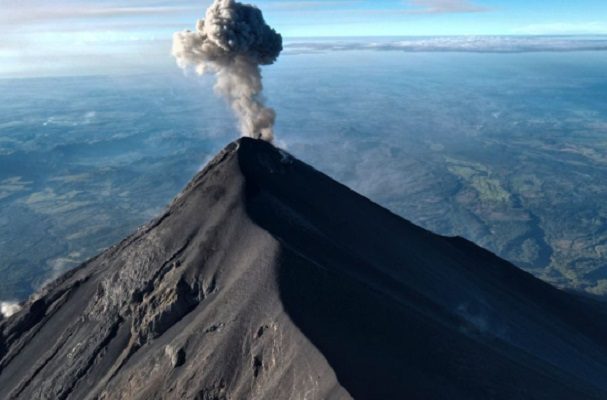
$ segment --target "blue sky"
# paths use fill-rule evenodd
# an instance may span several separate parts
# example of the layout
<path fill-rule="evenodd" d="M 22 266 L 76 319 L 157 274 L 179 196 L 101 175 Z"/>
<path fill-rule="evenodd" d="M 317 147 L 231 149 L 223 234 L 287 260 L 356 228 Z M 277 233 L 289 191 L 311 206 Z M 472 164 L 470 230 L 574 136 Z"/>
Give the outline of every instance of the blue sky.
<path fill-rule="evenodd" d="M 44 0 L 0 0 L 0 24 L 3 30 L 0 45 L 0 76 L 35 75 L 43 72 L 47 74 L 59 73 L 75 65 L 93 72 L 97 70 L 97 64 L 118 65 L 124 68 L 139 66 L 158 58 L 168 61 L 166 45 L 174 31 L 193 28 L 196 19 L 202 17 L 210 1 L 174 0 L 130 0 L 126 2 L 111 0 L 56 0 L 52 2 Z M 607 34 L 607 0 L 341 0 L 259 0 L 253 2 L 262 8 L 268 22 L 287 38 L 329 36 L 404 36 L 461 35 L 522 35 Z"/>
<path fill-rule="evenodd" d="M 337 36 L 412 35 L 501 35 L 524 34 L 592 34 L 607 33 L 607 1 L 601 0 L 413 0 L 389 0 L 295 1 L 273 1 L 267 0 L 258 2 L 267 5 L 266 13 L 287 35 L 298 36 Z"/>

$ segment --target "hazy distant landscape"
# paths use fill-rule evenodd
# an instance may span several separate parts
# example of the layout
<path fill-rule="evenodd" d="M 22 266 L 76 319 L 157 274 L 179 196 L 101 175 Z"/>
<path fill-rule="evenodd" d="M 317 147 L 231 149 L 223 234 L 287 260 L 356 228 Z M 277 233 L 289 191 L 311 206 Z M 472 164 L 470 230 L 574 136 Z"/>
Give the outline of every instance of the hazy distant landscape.
<path fill-rule="evenodd" d="M 322 48 L 293 49 L 265 72 L 266 95 L 278 114 L 277 129 L 278 144 L 310 164 L 417 224 L 444 235 L 463 235 L 556 285 L 607 295 L 607 110 L 607 53 L 603 51 L 495 53 L 419 52 L 348 49 L 326 53 Z M 223 102 L 212 95 L 212 80 L 186 77 L 172 68 L 165 73 L 115 77 L 74 77 L 0 80 L 0 300 L 23 299 L 45 282 L 118 241 L 159 212 L 213 154 L 238 136 L 233 117 Z"/>

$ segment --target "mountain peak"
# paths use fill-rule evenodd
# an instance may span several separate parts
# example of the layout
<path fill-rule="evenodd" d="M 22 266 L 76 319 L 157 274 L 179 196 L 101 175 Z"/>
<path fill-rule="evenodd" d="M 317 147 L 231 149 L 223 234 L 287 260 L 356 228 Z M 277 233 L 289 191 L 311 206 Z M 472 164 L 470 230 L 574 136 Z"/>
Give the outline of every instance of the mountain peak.
<path fill-rule="evenodd" d="M 190 183 L 161 216 L 116 245 L 57 280 L 26 303 L 22 311 L 0 323 L 0 398 L 115 399 L 179 398 L 184 399 L 322 399 L 478 398 L 597 399 L 607 397 L 607 322 L 604 305 L 557 290 L 464 239 L 442 237 L 415 226 L 264 141 L 242 138 L 228 145 Z"/>

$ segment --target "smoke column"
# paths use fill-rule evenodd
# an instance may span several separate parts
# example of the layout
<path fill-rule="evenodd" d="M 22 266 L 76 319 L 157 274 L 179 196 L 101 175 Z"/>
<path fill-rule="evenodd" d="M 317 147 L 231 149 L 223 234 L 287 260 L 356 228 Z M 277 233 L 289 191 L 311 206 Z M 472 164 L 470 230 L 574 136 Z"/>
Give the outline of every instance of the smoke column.
<path fill-rule="evenodd" d="M 208 9 L 204 20 L 199 20 L 194 32 L 188 30 L 174 33 L 172 53 L 181 69 L 194 68 L 198 74 L 215 73 L 217 80 L 215 91 L 227 99 L 238 118 L 242 135 L 269 141 L 273 141 L 273 128 L 276 116 L 274 110 L 265 106 L 261 93 L 263 88 L 260 65 L 269 65 L 274 63 L 282 50 L 282 37 L 265 22 L 261 11 L 254 6 L 240 3 L 234 0 L 216 0 Z"/>

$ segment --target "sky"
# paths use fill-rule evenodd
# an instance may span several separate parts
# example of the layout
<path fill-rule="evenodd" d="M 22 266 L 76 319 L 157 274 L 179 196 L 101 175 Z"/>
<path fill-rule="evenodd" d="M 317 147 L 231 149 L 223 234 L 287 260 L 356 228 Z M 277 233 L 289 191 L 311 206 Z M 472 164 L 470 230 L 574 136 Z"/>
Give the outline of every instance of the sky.
<path fill-rule="evenodd" d="M 19 0 L 0 0 L 0 77 L 64 74 L 75 68 L 80 74 L 95 73 L 101 69 L 100 65 L 126 69 L 142 68 L 153 63 L 169 63 L 167 47 L 173 32 L 193 28 L 197 19 L 202 17 L 211 0 L 176 0 L 172 1 L 152 0 L 130 0 L 126 3 L 113 0 Z M 288 40 L 292 38 L 337 37 L 485 35 L 607 35 L 607 1 L 603 0 L 327 0 L 258 0 L 252 2 L 263 10 L 267 21 Z"/>

